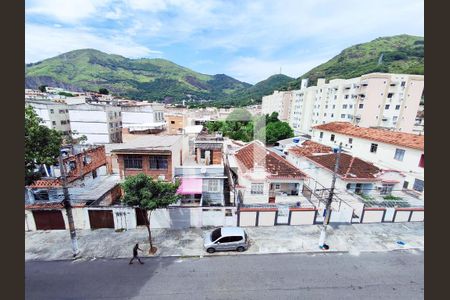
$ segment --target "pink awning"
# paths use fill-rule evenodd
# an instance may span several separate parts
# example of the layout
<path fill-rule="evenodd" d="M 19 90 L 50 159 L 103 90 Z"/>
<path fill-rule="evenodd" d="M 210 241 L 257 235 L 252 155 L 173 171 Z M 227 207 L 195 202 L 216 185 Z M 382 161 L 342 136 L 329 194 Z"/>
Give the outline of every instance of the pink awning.
<path fill-rule="evenodd" d="M 202 179 L 200 178 L 182 178 L 181 180 L 181 184 L 177 190 L 177 194 L 186 195 L 198 194 L 202 194 Z"/>

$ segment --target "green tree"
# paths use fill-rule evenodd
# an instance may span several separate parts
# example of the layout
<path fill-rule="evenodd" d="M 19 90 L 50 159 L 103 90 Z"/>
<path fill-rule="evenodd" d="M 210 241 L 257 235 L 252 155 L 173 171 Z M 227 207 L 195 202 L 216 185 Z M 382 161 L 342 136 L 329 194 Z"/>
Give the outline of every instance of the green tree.
<path fill-rule="evenodd" d="M 165 208 L 179 199 L 179 195 L 176 192 L 179 185 L 179 182 L 174 183 L 151 179 L 153 178 L 142 173 L 137 175 L 127 177 L 121 185 L 124 191 L 124 194 L 122 198 L 123 203 L 129 206 L 139 207 L 143 214 L 148 212 L 148 218 L 145 217 L 150 247 L 149 253 L 154 254 L 157 249 L 153 247 L 151 233 L 150 223 L 152 211 L 159 208 Z"/>
<path fill-rule="evenodd" d="M 107 95 L 109 94 L 109 91 L 105 88 L 100 88 L 99 91 L 100 94 Z"/>
<path fill-rule="evenodd" d="M 265 139 L 266 144 L 267 144 L 271 145 L 280 140 L 288 138 L 295 136 L 292 129 L 287 122 L 274 122 L 267 124 L 267 125 L 267 126 L 259 130 L 256 135 L 259 140 L 264 141 L 264 137 Z"/>
<path fill-rule="evenodd" d="M 225 126 L 225 122 L 223 121 L 210 121 L 206 122 L 205 126 L 208 130 L 208 132 L 212 133 L 214 132 L 221 131 L 223 132 Z"/>
<path fill-rule="evenodd" d="M 62 137 L 60 133 L 54 129 L 50 129 L 45 126 L 40 124 L 42 121 L 34 111 L 30 105 L 25 108 L 25 157 L 24 161 L 25 165 L 25 184 L 29 185 L 36 180 L 40 178 L 40 173 L 35 171 L 36 167 L 41 164 L 52 165 L 57 163 L 62 141 Z"/>

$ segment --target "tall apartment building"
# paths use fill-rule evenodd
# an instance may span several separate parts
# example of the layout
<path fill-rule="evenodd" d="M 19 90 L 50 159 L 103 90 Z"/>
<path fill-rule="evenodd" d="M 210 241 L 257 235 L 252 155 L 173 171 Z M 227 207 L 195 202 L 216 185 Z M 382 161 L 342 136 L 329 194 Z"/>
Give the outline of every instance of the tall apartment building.
<path fill-rule="evenodd" d="M 32 106 L 37 115 L 42 119 L 44 125 L 49 128 L 59 131 L 64 135 L 71 135 L 71 128 L 68 108 L 67 104 L 60 102 L 56 102 L 48 100 L 26 100 L 26 105 Z"/>
<path fill-rule="evenodd" d="M 87 143 L 92 144 L 122 143 L 122 123 L 121 108 L 117 106 L 101 104 L 85 103 L 83 104 L 77 104 L 69 105 L 69 112 L 70 122 L 74 138 L 77 138 L 84 134 L 87 138 Z"/>
<path fill-rule="evenodd" d="M 287 121 L 290 119 L 291 105 L 293 101 L 293 95 L 292 91 L 274 91 L 273 95 L 264 96 L 262 99 L 262 114 L 270 114 L 273 112 L 278 112 L 278 118 L 283 121 Z"/>
<path fill-rule="evenodd" d="M 326 83 L 324 78 L 319 79 L 316 86 L 306 87 L 306 81 L 302 82 L 301 89 L 282 93 L 291 93 L 292 98 L 284 96 L 285 102 L 281 101 L 277 91 L 270 97 L 263 97 L 263 113 L 286 111 L 285 105 L 290 107 L 289 123 L 294 130 L 295 134 L 310 134 L 312 126 L 338 121 L 350 122 L 362 127 L 380 127 L 408 133 L 413 132 L 416 117 L 424 87 L 424 76 L 420 75 L 376 73 L 373 73 L 350 79 L 334 79 Z"/>

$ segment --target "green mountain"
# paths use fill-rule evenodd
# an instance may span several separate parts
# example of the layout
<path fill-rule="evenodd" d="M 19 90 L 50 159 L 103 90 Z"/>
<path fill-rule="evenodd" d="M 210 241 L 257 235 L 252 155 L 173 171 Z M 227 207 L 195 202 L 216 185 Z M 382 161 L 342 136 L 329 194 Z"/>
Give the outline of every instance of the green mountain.
<path fill-rule="evenodd" d="M 265 80 L 259 82 L 252 86 L 245 89 L 235 91 L 229 98 L 217 102 L 217 105 L 224 105 L 222 106 L 231 105 L 240 106 L 249 105 L 255 103 L 260 103 L 263 96 L 272 94 L 274 90 L 280 90 L 290 82 L 294 81 L 294 78 L 281 74 L 271 76 Z"/>
<path fill-rule="evenodd" d="M 242 82 L 223 74 L 213 75 L 201 74 L 163 59 L 130 59 L 117 55 L 108 54 L 92 49 L 82 49 L 73 51 L 35 63 L 26 65 L 25 72 L 25 84 L 27 88 L 36 88 L 41 85 L 61 87 L 73 90 L 97 91 L 101 88 L 106 88 L 114 94 L 138 100 L 161 100 L 171 96 L 176 102 L 189 97 L 197 99 L 217 100 L 227 98 L 234 92 L 250 87 L 250 84 Z"/>
<path fill-rule="evenodd" d="M 318 78 L 323 78 L 330 79 L 341 78 L 346 79 L 360 76 L 367 73 L 376 72 L 410 74 L 424 74 L 424 37 L 405 35 L 398 35 L 389 37 L 381 37 L 367 43 L 358 44 L 345 49 L 339 54 L 323 64 L 319 65 L 295 80 L 284 86 L 286 89 L 296 89 L 300 87 L 300 81 L 304 78 L 309 78 L 309 85 L 315 85 Z"/>

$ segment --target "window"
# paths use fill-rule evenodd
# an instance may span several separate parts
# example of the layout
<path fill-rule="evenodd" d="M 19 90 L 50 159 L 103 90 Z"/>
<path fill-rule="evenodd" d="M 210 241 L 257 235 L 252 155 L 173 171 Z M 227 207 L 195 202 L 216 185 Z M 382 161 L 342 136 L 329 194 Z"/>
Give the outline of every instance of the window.
<path fill-rule="evenodd" d="M 404 87 L 406 83 L 407 82 L 403 81 L 401 83 L 401 87 Z"/>
<path fill-rule="evenodd" d="M 342 108 L 345 109 L 347 108 L 347 104 L 343 104 Z"/>
<path fill-rule="evenodd" d="M 280 188 L 280 184 L 275 184 L 275 189 L 279 190 Z"/>
<path fill-rule="evenodd" d="M 71 123 L 70 122 L 70 120 L 67 120 L 67 124 Z"/>
<path fill-rule="evenodd" d="M 345 114 L 341 114 L 341 118 L 345 118 Z"/>
<path fill-rule="evenodd" d="M 49 200 L 49 194 L 47 190 L 36 190 L 38 191 L 33 191 L 34 199 L 37 201 L 44 201 Z"/>
<path fill-rule="evenodd" d="M 345 97 L 343 98 L 348 99 L 349 97 L 349 95 L 345 95 Z"/>
<path fill-rule="evenodd" d="M 221 228 L 219 228 L 215 230 L 211 233 L 211 240 L 214 241 L 215 241 L 221 237 Z"/>
<path fill-rule="evenodd" d="M 154 169 L 158 170 L 163 169 L 168 169 L 168 157 L 166 156 L 150 156 L 150 169 Z"/>
<path fill-rule="evenodd" d="M 251 194 L 258 194 L 262 195 L 263 194 L 264 184 L 262 183 L 252 183 L 251 186 Z"/>
<path fill-rule="evenodd" d="M 200 158 L 202 159 L 206 158 L 205 157 L 206 150 L 202 149 L 200 151 Z"/>
<path fill-rule="evenodd" d="M 352 144 L 352 140 L 354 139 L 350 138 L 348 140 L 349 145 L 350 144 Z"/>
<path fill-rule="evenodd" d="M 424 154 L 422 154 L 419 162 L 419 167 L 424 168 Z"/>
<path fill-rule="evenodd" d="M 388 93 L 387 98 L 392 98 L 393 97 L 393 93 Z"/>
<path fill-rule="evenodd" d="M 395 108 L 395 110 L 399 110 L 400 109 L 400 105 L 396 105 Z"/>
<path fill-rule="evenodd" d="M 394 185 L 392 184 L 382 184 L 382 187 L 380 193 L 382 195 L 390 195 L 392 192 Z"/>
<path fill-rule="evenodd" d="M 370 148 L 370 152 L 372 153 L 376 153 L 377 151 L 378 144 L 372 143 Z"/>
<path fill-rule="evenodd" d="M 326 115 L 328 114 L 324 113 L 324 117 L 328 116 Z"/>
<path fill-rule="evenodd" d="M 68 109 L 66 109 L 66 113 L 69 113 Z"/>
<path fill-rule="evenodd" d="M 322 139 L 323 137 L 323 132 L 320 132 L 319 138 Z"/>
<path fill-rule="evenodd" d="M 171 121 L 171 124 L 175 124 L 175 121 Z"/>
<path fill-rule="evenodd" d="M 65 125 L 67 122 L 64 120 L 62 120 L 61 123 L 61 125 Z"/>
<path fill-rule="evenodd" d="M 65 110 L 59 110 L 59 113 L 65 113 Z"/>
<path fill-rule="evenodd" d="M 233 215 L 232 210 L 233 209 L 225 209 L 225 216 L 227 217 L 231 217 Z"/>
<path fill-rule="evenodd" d="M 352 103 L 351 105 L 350 103 L 349 108 L 352 109 L 353 107 Z"/>
<path fill-rule="evenodd" d="M 54 113 L 54 109 L 50 109 L 50 113 L 53 114 Z"/>
<path fill-rule="evenodd" d="M 333 105 L 332 108 L 335 109 L 335 105 Z"/>
<path fill-rule="evenodd" d="M 93 169 L 92 174 L 93 179 L 95 179 L 97 176 L 97 172 L 98 171 L 94 170 Z"/>
<path fill-rule="evenodd" d="M 385 108 L 386 110 L 389 109 L 390 105 L 388 103 L 386 106 L 385 104 Z"/>
<path fill-rule="evenodd" d="M 232 236 L 230 237 L 229 238 L 230 242 L 237 242 L 242 240 L 244 238 L 241 236 Z"/>
<path fill-rule="evenodd" d="M 142 156 L 132 155 L 127 155 L 125 156 L 124 157 L 124 168 L 127 169 L 142 169 Z"/>
<path fill-rule="evenodd" d="M 398 119 L 398 116 L 393 116 L 393 120 L 395 123 Z"/>
<path fill-rule="evenodd" d="M 359 109 L 362 109 L 364 106 L 364 104 L 359 104 Z"/>
<path fill-rule="evenodd" d="M 334 114 L 331 114 L 332 119 L 334 116 Z"/>
<path fill-rule="evenodd" d="M 52 121 L 52 125 L 56 125 L 56 121 Z"/>
<path fill-rule="evenodd" d="M 215 179 L 209 179 L 204 181 L 206 181 L 206 187 L 208 192 L 219 192 L 219 180 Z"/>
<path fill-rule="evenodd" d="M 117 112 L 114 112 L 114 116 L 117 117 Z"/>
<path fill-rule="evenodd" d="M 403 185 L 403 189 L 407 189 L 409 184 L 409 182 L 408 181 L 404 181 Z"/>
<path fill-rule="evenodd" d="M 415 179 L 413 187 L 414 190 L 419 192 L 423 192 L 424 188 L 424 182 L 423 180 Z"/>
<path fill-rule="evenodd" d="M 333 134 L 331 134 L 330 141 L 334 141 L 335 139 L 335 135 Z"/>
<path fill-rule="evenodd" d="M 394 159 L 395 159 L 399 161 L 403 161 L 404 156 L 405 152 L 405 150 L 401 149 L 396 149 L 395 156 L 394 154 Z"/>

